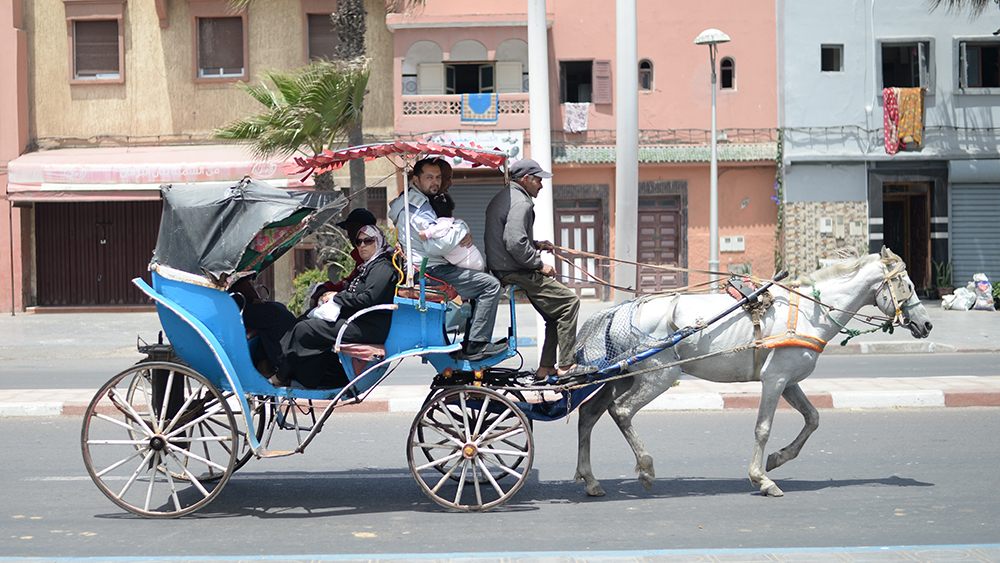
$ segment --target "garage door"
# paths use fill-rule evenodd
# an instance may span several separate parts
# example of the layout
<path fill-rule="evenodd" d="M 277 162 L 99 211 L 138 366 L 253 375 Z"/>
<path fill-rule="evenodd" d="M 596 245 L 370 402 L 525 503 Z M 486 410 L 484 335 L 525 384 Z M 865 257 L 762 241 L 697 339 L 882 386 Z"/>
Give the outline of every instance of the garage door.
<path fill-rule="evenodd" d="M 40 306 L 128 305 L 149 303 L 148 299 L 131 283 L 131 279 L 145 275 L 156 243 L 161 211 L 161 201 L 139 202 L 39 203 L 35 205 L 37 276 L 37 299 Z"/>
<path fill-rule="evenodd" d="M 992 282 L 1000 280 L 1000 197 L 1000 185 L 954 184 L 951 187 L 951 214 L 950 218 L 953 272 L 953 284 L 960 287 L 971 281 L 973 273 L 985 272 Z"/>

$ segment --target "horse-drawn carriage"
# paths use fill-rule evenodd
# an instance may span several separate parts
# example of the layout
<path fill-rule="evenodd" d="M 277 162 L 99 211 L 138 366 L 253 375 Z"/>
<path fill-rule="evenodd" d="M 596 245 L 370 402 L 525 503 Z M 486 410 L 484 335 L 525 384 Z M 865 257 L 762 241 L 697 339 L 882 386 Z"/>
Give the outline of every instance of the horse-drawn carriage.
<path fill-rule="evenodd" d="M 537 385 L 528 372 L 497 366 L 518 355 L 514 289 L 509 287 L 511 321 L 505 351 L 481 360 L 457 359 L 453 353 L 461 349 L 460 337 L 447 320 L 452 305 L 446 294 L 431 286 L 419 265 L 405 266 L 405 255 L 398 262 L 403 273 L 393 303 L 361 310 L 346 322 L 376 311 L 391 310 L 391 327 L 384 346 L 342 343 L 343 329 L 334 346 L 349 381 L 334 390 L 274 386 L 257 370 L 250 356 L 256 341 L 243 322 L 239 301 L 229 291 L 241 278 L 254 277 L 348 204 L 341 194 L 284 191 L 247 179 L 233 185 L 163 186 L 164 212 L 150 273 L 151 284 L 138 277 L 133 282 L 154 301 L 163 330 L 159 342 L 139 347 L 146 358 L 115 376 L 99 389 L 85 412 L 81 440 L 86 469 L 101 491 L 121 508 L 146 517 L 178 517 L 199 509 L 217 497 L 233 474 L 251 460 L 302 453 L 337 409 L 362 402 L 406 358 L 419 358 L 435 370 L 429 394 L 412 422 L 406 445 L 408 468 L 424 493 L 441 506 L 461 510 L 486 510 L 507 502 L 525 484 L 535 455 L 531 422 L 562 418 L 604 389 L 597 415 L 619 395 L 603 388 L 605 382 L 722 319 L 766 289 L 769 283 L 710 318 L 672 329 L 611 355 L 607 345 L 589 365 L 591 371 L 573 380 Z M 443 156 L 507 171 L 507 155 L 493 151 L 398 141 L 325 153 L 311 164 L 329 169 L 355 158 Z M 582 477 L 593 495 L 588 452 Z M 273 448 L 280 433 L 294 444 L 290 449 Z M 555 400 L 539 400 L 542 390 Z"/>

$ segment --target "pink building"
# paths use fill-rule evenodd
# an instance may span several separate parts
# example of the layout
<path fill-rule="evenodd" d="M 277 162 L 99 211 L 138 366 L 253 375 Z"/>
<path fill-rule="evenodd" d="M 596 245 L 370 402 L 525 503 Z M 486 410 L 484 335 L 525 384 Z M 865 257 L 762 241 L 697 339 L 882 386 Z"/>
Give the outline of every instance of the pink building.
<path fill-rule="evenodd" d="M 639 225 L 615 226 L 615 27 L 613 3 L 600 0 L 548 0 L 550 99 L 556 244 L 607 254 L 617 236 L 638 237 L 641 262 L 707 268 L 709 249 L 709 175 L 710 69 L 707 49 L 692 42 L 699 32 L 712 26 L 724 30 L 733 40 L 719 47 L 720 81 L 718 94 L 720 229 L 720 268 L 733 270 L 749 268 L 754 274 L 772 274 L 777 206 L 771 201 L 775 175 L 777 107 L 776 92 L 775 7 L 772 3 L 735 3 L 718 0 L 690 3 L 638 0 L 640 169 Z M 468 14 L 470 4 L 454 0 L 427 0 L 425 6 L 405 14 L 389 14 L 385 22 L 393 34 L 395 132 L 400 137 L 420 137 L 509 149 L 520 155 L 531 156 L 529 130 L 527 18 L 524 3 L 484 0 L 475 3 L 477 14 Z M 472 170 L 456 176 L 466 183 L 483 184 L 475 189 L 455 190 L 460 215 L 469 219 L 474 231 L 498 180 Z M 703 280 L 643 268 L 639 274 L 642 286 L 652 291 Z M 580 293 L 602 295 L 604 291 L 580 281 Z"/>
<path fill-rule="evenodd" d="M 0 5 L 0 234 L 0 262 L 5 266 L 0 272 L 8 273 L 0 278 L 0 312 L 9 312 L 23 307 L 21 290 L 25 284 L 25 273 L 20 260 L 15 260 L 11 249 L 19 248 L 23 240 L 28 234 L 24 232 L 27 225 L 23 222 L 21 209 L 14 207 L 8 196 L 8 163 L 16 158 L 24 151 L 28 141 L 28 121 L 27 36 L 24 29 L 22 5 L 19 1 Z"/>

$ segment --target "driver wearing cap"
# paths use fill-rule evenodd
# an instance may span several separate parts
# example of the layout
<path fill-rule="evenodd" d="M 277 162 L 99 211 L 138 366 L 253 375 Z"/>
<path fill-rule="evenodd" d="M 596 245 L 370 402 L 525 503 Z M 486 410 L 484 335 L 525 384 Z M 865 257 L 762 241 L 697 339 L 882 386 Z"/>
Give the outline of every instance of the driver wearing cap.
<path fill-rule="evenodd" d="M 496 194 L 486 209 L 485 244 L 488 268 L 505 284 L 515 284 L 525 291 L 532 305 L 545 320 L 545 334 L 536 379 L 544 379 L 553 374 L 563 375 L 571 371 L 575 363 L 576 333 L 580 302 L 575 293 L 554 278 L 556 274 L 554 267 L 541 261 L 541 251 L 554 251 L 554 245 L 548 241 L 536 241 L 533 237 L 534 209 L 533 200 L 542 188 L 542 178 L 552 178 L 552 173 L 543 170 L 537 162 L 531 159 L 523 159 L 510 166 L 511 185 Z"/>

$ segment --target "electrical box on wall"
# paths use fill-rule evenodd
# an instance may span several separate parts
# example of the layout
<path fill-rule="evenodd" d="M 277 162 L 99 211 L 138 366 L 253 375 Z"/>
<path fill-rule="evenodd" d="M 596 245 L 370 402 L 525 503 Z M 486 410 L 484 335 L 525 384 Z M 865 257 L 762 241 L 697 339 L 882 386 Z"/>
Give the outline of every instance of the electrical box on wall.
<path fill-rule="evenodd" d="M 720 242 L 720 252 L 745 252 L 745 241 L 744 236 L 740 235 L 721 237 Z"/>

